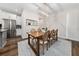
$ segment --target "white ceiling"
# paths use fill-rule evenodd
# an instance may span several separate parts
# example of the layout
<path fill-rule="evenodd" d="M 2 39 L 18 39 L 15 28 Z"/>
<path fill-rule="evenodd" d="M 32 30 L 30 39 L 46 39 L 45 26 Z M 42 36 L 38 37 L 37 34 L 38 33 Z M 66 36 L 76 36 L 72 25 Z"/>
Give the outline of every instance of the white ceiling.
<path fill-rule="evenodd" d="M 62 9 L 67 10 L 79 9 L 79 3 L 62 3 L 60 4 L 62 8 Z"/>
<path fill-rule="evenodd" d="M 13 13 L 17 15 L 21 15 L 21 14 L 23 10 L 24 9 L 29 10 L 35 12 L 39 12 L 36 10 L 39 10 L 47 14 L 49 14 L 62 11 L 62 10 L 65 11 L 63 10 L 68 10 L 79 9 L 79 3 L 0 3 L 0 9 L 4 10 L 5 11 Z"/>

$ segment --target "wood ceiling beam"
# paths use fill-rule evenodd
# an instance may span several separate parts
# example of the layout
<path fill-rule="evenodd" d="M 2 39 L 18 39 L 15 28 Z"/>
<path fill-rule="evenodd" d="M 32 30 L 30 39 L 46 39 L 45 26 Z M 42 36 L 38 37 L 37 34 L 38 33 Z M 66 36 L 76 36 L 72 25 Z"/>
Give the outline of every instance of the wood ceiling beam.
<path fill-rule="evenodd" d="M 60 3 L 55 4 L 58 6 L 61 11 L 63 11 L 64 10 Z"/>
<path fill-rule="evenodd" d="M 38 5 L 37 4 L 33 4 L 37 7 L 38 7 L 38 11 L 39 9 L 42 13 L 43 12 L 48 15 L 48 13 Z"/>
<path fill-rule="evenodd" d="M 45 5 L 53 12 L 51 13 L 56 13 L 58 12 L 53 9 L 55 8 L 52 8 L 49 4 L 45 3 L 43 4 Z"/>
<path fill-rule="evenodd" d="M 20 13 L 13 11 L 8 10 L 4 8 L 1 8 L 0 6 L 0 10 L 13 14 L 18 15 L 16 16 L 21 16 L 21 13 Z"/>

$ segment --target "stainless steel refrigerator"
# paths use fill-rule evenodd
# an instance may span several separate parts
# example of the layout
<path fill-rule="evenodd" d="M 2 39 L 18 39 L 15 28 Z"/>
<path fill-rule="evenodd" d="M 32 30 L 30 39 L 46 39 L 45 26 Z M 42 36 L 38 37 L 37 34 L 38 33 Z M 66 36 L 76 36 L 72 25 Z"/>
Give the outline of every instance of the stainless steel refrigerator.
<path fill-rule="evenodd" d="M 4 28 L 7 29 L 7 38 L 11 38 L 16 37 L 16 20 L 8 19 L 3 19 L 4 21 Z"/>

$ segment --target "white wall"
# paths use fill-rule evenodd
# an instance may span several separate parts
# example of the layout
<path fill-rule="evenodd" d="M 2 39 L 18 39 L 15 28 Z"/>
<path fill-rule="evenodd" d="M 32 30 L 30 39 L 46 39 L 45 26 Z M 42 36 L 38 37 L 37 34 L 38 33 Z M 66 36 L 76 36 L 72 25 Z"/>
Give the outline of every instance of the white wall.
<path fill-rule="evenodd" d="M 21 23 L 22 19 L 21 20 L 22 17 L 21 16 L 17 16 L 16 19 L 16 25 L 21 25 L 22 27 L 22 21 Z M 21 32 L 22 28 L 20 29 L 21 28 L 17 29 L 16 30 L 16 35 L 19 36 L 21 35 Z"/>
<path fill-rule="evenodd" d="M 43 23 L 45 23 L 42 25 L 46 25 L 44 26 L 48 27 L 49 30 L 56 29 L 58 29 L 59 33 L 57 34 L 61 37 L 65 37 L 66 35 L 66 13 L 61 13 L 57 14 L 53 14 L 48 16 L 47 19 L 45 19 Z"/>
<path fill-rule="evenodd" d="M 58 29 L 59 37 L 61 37 L 65 38 L 66 36 L 66 26 L 67 14 L 66 12 L 60 12 L 59 14 L 58 12 L 57 19 L 57 23 L 56 24 Z"/>
<path fill-rule="evenodd" d="M 77 10 L 72 10 L 74 11 L 69 11 L 69 17 L 67 29 L 68 29 L 67 34 L 67 38 L 69 38 L 73 40 L 78 40 L 79 42 L 79 11 Z"/>
<path fill-rule="evenodd" d="M 79 11 L 77 10 L 72 10 L 59 12 L 58 14 L 49 15 L 46 19 L 46 16 L 45 18 L 42 16 L 37 15 L 39 14 L 26 10 L 24 10 L 22 14 L 22 22 L 21 20 L 22 24 L 22 32 L 21 30 L 22 34 L 21 32 L 22 38 L 27 38 L 27 36 L 26 32 L 30 31 L 32 27 L 33 28 L 38 28 L 38 26 L 26 26 L 26 19 L 31 19 L 38 20 L 40 16 L 41 18 L 42 17 L 41 21 L 40 19 L 39 21 L 40 27 L 45 26 L 49 27 L 50 28 L 55 28 L 53 29 L 58 28 L 59 32 L 57 33 L 59 33 L 59 37 L 72 39 L 73 40 L 79 40 L 79 35 L 78 37 L 79 33 L 78 29 L 79 31 L 79 25 L 78 27 L 79 23 L 78 24 L 79 20 L 79 18 L 78 14 L 79 16 Z"/>
<path fill-rule="evenodd" d="M 39 26 L 27 26 L 26 23 L 26 19 L 38 20 L 39 19 L 38 14 L 27 10 L 24 10 L 22 14 L 22 35 L 21 33 L 22 37 L 23 38 L 27 38 L 28 37 L 26 32 L 28 32 L 32 29 L 30 28 L 37 28 Z"/>
<path fill-rule="evenodd" d="M 79 22 L 78 24 L 79 18 L 79 11 L 77 10 L 70 10 L 68 11 L 60 12 L 57 16 L 59 26 L 58 24 L 58 26 L 60 30 L 59 34 L 61 34 L 58 36 L 65 38 L 71 39 L 74 40 L 78 40 L 79 42 L 79 35 L 78 37 L 79 33 Z"/>
<path fill-rule="evenodd" d="M 43 22 L 45 26 L 46 26 L 52 29 L 55 28 L 53 29 L 58 28 L 58 36 L 64 38 L 66 38 L 74 40 L 78 40 L 79 42 L 79 11 L 77 10 L 71 10 L 67 11 L 64 11 L 60 12 L 57 14 L 49 15 L 47 19 Z"/>

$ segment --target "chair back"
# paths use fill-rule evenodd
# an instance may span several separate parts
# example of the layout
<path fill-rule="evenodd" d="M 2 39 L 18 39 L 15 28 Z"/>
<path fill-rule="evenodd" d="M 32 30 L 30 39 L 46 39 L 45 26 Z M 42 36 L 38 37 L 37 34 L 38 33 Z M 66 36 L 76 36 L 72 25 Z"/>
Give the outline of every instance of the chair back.
<path fill-rule="evenodd" d="M 48 32 L 45 32 L 43 36 L 43 40 L 46 41 L 48 40 Z"/>
<path fill-rule="evenodd" d="M 37 30 L 33 29 L 32 28 L 31 32 L 35 32 Z"/>
<path fill-rule="evenodd" d="M 58 37 L 58 29 L 56 29 L 56 37 Z"/>
<path fill-rule="evenodd" d="M 51 30 L 51 37 L 55 36 L 55 30 L 53 30 L 55 29 Z"/>
<path fill-rule="evenodd" d="M 50 39 L 51 33 L 48 29 L 47 34 L 48 32 L 48 39 L 49 37 Z"/>
<path fill-rule="evenodd" d="M 54 28 L 52 31 L 51 29 L 51 38 L 55 38 L 58 37 L 58 29 L 55 30 Z"/>
<path fill-rule="evenodd" d="M 40 28 L 36 31 L 41 32 L 42 32 L 42 30 Z"/>

